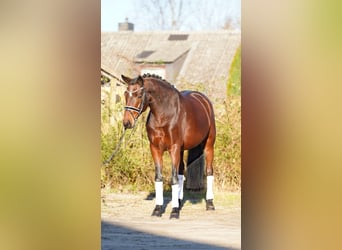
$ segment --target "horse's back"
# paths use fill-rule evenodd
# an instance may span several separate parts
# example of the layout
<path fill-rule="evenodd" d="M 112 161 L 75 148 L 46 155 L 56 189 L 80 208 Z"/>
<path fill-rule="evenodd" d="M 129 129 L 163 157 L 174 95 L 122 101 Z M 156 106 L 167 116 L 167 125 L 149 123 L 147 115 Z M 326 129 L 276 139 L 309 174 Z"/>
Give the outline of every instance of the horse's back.
<path fill-rule="evenodd" d="M 212 104 L 208 97 L 202 93 L 197 91 L 192 91 L 186 90 L 181 92 L 183 99 L 184 104 L 188 112 L 190 110 L 198 113 L 202 113 L 209 121 L 209 123 L 214 122 L 214 113 Z"/>

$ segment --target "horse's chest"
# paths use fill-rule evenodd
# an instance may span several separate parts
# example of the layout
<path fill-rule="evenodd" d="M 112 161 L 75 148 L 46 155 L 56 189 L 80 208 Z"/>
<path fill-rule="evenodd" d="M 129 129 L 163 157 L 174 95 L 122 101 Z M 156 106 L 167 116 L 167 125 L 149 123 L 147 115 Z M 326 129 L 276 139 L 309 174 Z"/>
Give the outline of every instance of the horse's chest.
<path fill-rule="evenodd" d="M 162 129 L 154 129 L 149 132 L 149 137 L 150 143 L 157 147 L 158 147 L 165 150 L 169 148 L 171 144 L 170 136 L 168 132 Z"/>

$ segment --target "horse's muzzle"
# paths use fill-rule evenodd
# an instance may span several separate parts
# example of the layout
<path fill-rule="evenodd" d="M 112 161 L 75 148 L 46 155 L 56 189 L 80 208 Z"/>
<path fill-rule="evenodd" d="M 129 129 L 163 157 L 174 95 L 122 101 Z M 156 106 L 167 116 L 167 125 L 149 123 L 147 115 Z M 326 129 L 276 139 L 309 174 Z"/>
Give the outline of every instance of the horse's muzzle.
<path fill-rule="evenodd" d="M 133 126 L 133 124 L 131 124 L 130 120 L 125 120 L 127 121 L 123 121 L 123 125 L 125 129 L 131 129 Z"/>

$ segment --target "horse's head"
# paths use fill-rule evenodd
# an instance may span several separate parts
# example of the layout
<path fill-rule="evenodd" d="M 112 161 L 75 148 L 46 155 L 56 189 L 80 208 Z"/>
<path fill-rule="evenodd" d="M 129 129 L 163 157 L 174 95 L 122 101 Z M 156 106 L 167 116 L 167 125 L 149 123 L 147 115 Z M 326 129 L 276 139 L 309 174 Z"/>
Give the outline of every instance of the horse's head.
<path fill-rule="evenodd" d="M 123 120 L 123 124 L 125 128 L 125 129 L 130 128 L 132 128 L 135 124 L 135 123 L 143 111 L 145 111 L 147 107 L 146 97 L 146 93 L 144 87 L 144 81 L 142 77 L 140 75 L 136 78 L 132 79 L 123 75 L 121 76 L 123 80 L 127 85 L 127 89 L 125 92 L 125 97 L 126 103 Z"/>

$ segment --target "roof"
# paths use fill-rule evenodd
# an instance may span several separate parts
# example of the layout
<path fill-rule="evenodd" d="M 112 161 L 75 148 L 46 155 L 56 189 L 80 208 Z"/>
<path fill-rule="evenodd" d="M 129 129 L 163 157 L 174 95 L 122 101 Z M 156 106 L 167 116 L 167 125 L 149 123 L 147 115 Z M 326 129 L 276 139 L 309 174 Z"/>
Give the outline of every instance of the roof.
<path fill-rule="evenodd" d="M 139 70 L 138 63 L 172 63 L 182 56 L 186 54 L 185 60 L 182 65 L 174 84 L 181 90 L 184 83 L 191 84 L 197 84 L 201 83 L 207 95 L 221 98 L 225 96 L 225 90 L 231 63 L 237 49 L 241 43 L 241 35 L 240 31 L 222 30 L 205 32 L 203 31 L 190 32 L 168 31 L 132 32 L 133 31 L 110 32 L 101 32 L 101 67 L 105 69 L 114 75 L 119 76 L 123 74 L 133 77 L 139 75 Z"/>
<path fill-rule="evenodd" d="M 190 44 L 178 44 L 171 42 L 167 42 L 170 44 L 163 44 L 163 43 L 158 46 L 152 47 L 148 47 L 143 51 L 136 56 L 134 57 L 134 61 L 140 63 L 146 62 L 149 63 L 161 63 L 159 62 L 167 63 L 171 63 L 175 61 L 179 58 L 184 54 L 190 50 L 191 46 Z"/>

